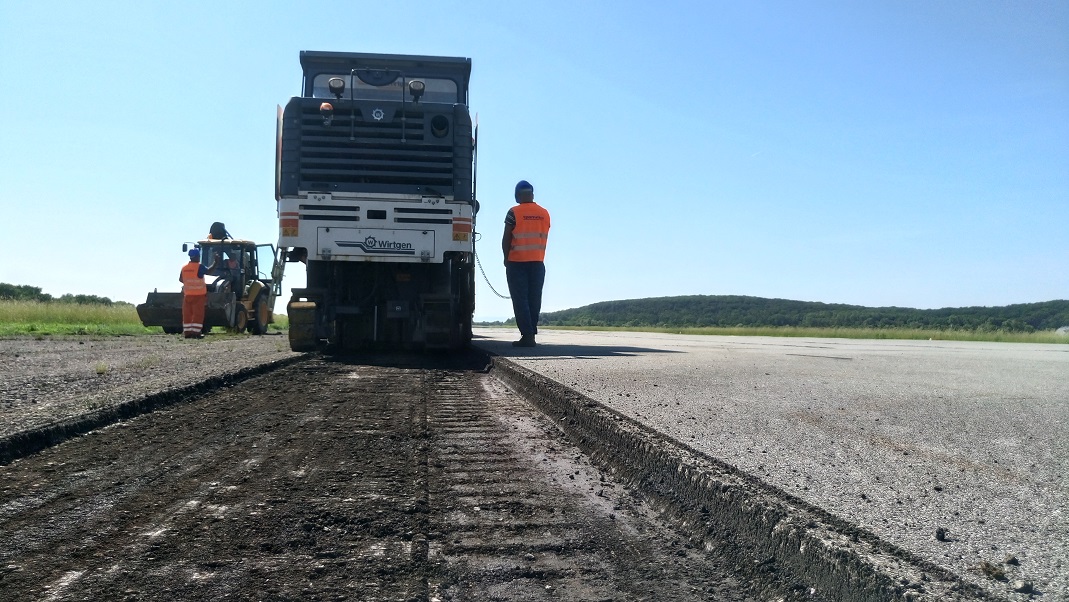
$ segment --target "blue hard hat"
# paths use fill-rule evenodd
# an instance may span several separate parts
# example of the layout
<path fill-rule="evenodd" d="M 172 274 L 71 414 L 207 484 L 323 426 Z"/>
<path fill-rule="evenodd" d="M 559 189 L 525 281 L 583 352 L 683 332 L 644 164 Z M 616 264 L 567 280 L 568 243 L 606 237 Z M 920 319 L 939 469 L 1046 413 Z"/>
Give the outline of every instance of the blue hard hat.
<path fill-rule="evenodd" d="M 521 180 L 516 184 L 515 191 L 516 195 L 520 192 L 525 190 L 533 192 L 533 186 L 529 182 L 525 180 Z"/>
<path fill-rule="evenodd" d="M 195 248 L 188 250 L 188 254 L 190 258 L 191 259 L 199 259 L 200 255 L 200 250 L 196 248 Z"/>

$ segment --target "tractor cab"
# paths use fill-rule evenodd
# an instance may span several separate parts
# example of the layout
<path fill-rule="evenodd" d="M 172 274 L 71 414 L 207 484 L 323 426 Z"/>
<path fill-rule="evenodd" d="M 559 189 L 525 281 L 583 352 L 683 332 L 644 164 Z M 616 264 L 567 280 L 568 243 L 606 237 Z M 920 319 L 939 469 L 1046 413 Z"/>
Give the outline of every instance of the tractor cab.
<path fill-rule="evenodd" d="M 206 268 L 205 280 L 208 290 L 205 302 L 204 328 L 222 327 L 234 332 L 266 333 L 268 325 L 273 321 L 273 308 L 276 297 L 280 294 L 284 267 L 282 254 L 276 254 L 274 245 L 227 237 L 216 238 L 214 231 L 211 237 L 192 245 L 200 250 L 200 262 Z M 147 302 L 136 307 L 144 326 L 160 326 L 168 333 L 181 332 L 182 293 L 154 292 L 148 294 Z M 181 251 L 187 252 L 190 245 L 184 244 Z"/>
<path fill-rule="evenodd" d="M 244 291 L 249 281 L 257 279 L 259 261 L 256 244 L 249 241 L 228 239 L 223 241 L 211 240 L 200 241 L 197 246 L 201 249 L 200 261 L 206 270 L 206 281 L 210 292 Z"/>
<path fill-rule="evenodd" d="M 272 311 L 274 300 L 281 291 L 281 277 L 278 257 L 272 244 L 258 244 L 248 240 L 228 238 L 222 240 L 209 239 L 199 241 L 195 246 L 200 249 L 200 261 L 206 270 L 205 279 L 210 296 L 206 314 L 215 309 L 221 313 L 220 319 L 226 322 L 233 330 L 240 331 L 247 329 L 261 335 L 273 319 Z M 228 302 L 212 304 L 210 297 L 214 295 Z"/>

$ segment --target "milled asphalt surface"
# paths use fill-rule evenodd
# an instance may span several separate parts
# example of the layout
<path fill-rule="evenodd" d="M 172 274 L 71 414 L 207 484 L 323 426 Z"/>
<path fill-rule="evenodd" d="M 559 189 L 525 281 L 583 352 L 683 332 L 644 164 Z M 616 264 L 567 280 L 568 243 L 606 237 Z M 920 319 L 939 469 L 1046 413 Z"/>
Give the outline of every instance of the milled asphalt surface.
<path fill-rule="evenodd" d="M 700 451 L 733 465 L 1009 599 L 1026 601 L 1030 595 L 1012 591 L 1020 580 L 1033 583 L 1037 600 L 1069 602 L 1069 346 L 962 342 L 699 336 L 644 333 L 541 331 L 537 349 L 514 348 L 515 329 L 476 329 L 475 346 L 505 357 L 588 396 Z M 996 580 L 983 571 L 984 566 L 1004 571 L 1006 581 Z M 936 537 L 937 528 L 946 530 L 943 542 Z"/>

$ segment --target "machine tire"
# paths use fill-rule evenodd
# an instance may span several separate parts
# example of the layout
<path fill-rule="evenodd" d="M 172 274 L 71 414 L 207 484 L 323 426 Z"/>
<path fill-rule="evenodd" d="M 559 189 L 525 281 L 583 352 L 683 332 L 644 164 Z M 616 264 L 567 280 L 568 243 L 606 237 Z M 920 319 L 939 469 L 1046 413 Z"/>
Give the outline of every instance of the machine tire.
<path fill-rule="evenodd" d="M 253 320 L 249 323 L 248 328 L 250 332 L 256 335 L 263 335 L 267 333 L 270 316 L 270 310 L 268 302 L 268 296 L 266 292 L 261 292 L 256 298 L 253 304 L 254 312 Z"/>
<path fill-rule="evenodd" d="M 290 345 L 291 351 L 298 352 L 310 352 L 317 351 L 318 347 L 316 343 L 305 340 L 298 340 L 290 339 Z"/>
<path fill-rule="evenodd" d="M 246 309 L 243 305 L 238 305 L 235 316 L 234 324 L 231 330 L 236 333 L 242 333 L 246 330 L 248 323 L 248 313 Z"/>
<path fill-rule="evenodd" d="M 183 331 L 181 327 L 170 327 L 166 326 L 162 327 L 165 334 L 169 334 L 173 335 L 175 334 L 179 334 Z"/>
<path fill-rule="evenodd" d="M 316 304 L 309 302 L 291 302 L 287 308 L 289 323 L 289 341 L 291 350 L 297 352 L 316 351 L 319 345 L 315 327 L 317 317 Z"/>

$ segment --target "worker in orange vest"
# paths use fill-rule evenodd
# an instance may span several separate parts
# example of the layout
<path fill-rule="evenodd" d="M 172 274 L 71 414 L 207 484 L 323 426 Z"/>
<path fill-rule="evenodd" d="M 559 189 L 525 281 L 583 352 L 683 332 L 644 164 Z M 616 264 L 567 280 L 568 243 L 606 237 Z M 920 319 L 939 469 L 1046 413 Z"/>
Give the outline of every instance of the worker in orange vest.
<path fill-rule="evenodd" d="M 207 290 L 204 277 L 206 269 L 200 262 L 200 250 L 195 248 L 188 251 L 190 261 L 182 269 L 180 275 L 180 281 L 183 285 L 183 306 L 182 310 L 183 322 L 183 334 L 185 338 L 203 338 L 203 327 Z"/>
<path fill-rule="evenodd" d="M 540 312 L 545 273 L 544 259 L 550 226 L 550 216 L 547 210 L 534 202 L 533 185 L 522 179 L 515 187 L 515 199 L 518 204 L 510 209 L 506 215 L 502 246 L 507 280 L 517 325 L 522 337 L 512 345 L 519 347 L 536 347 L 535 338 Z"/>

